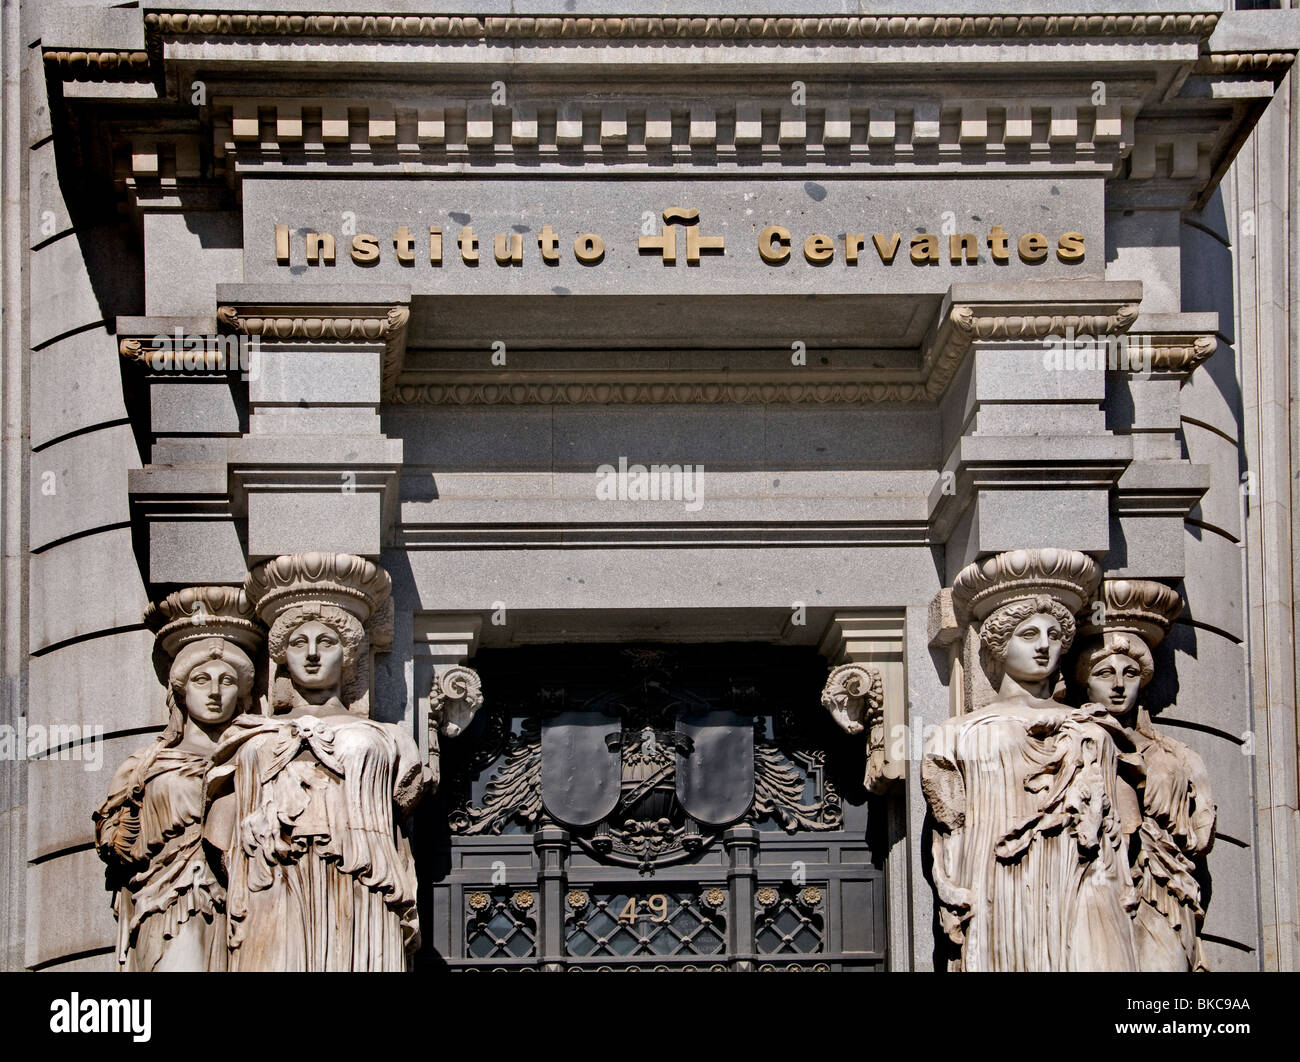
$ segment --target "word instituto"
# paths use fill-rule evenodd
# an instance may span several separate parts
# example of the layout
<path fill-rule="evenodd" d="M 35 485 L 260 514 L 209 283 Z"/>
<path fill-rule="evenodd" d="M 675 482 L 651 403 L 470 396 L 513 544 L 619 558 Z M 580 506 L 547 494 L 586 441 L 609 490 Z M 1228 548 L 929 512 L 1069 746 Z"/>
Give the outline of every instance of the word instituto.
<path fill-rule="evenodd" d="M 784 226 L 772 224 L 759 231 L 753 248 L 764 263 L 778 267 L 791 259 L 798 244 L 806 262 L 820 267 L 838 260 L 851 267 L 866 262 L 891 266 L 902 258 L 918 266 L 948 263 L 955 265 L 980 263 L 983 249 L 994 264 L 1006 264 L 1014 258 L 1028 264 L 1044 263 L 1053 252 L 1062 263 L 1082 263 L 1086 249 L 1084 234 L 1066 231 L 1053 237 L 1039 231 L 1014 235 L 996 223 L 985 233 L 966 232 L 943 235 L 920 231 L 905 242 L 903 233 L 847 233 L 837 236 L 814 232 L 801 239 Z M 438 225 L 429 225 L 425 234 L 403 224 L 383 240 L 372 232 L 352 235 L 346 251 L 354 264 L 376 266 L 388 252 L 401 264 L 412 266 L 421 258 L 434 267 L 442 267 L 445 257 L 474 267 L 488 255 L 488 240 L 467 223 L 454 234 Z M 658 256 L 666 266 L 675 264 L 680 250 L 688 264 L 699 264 L 703 255 L 726 254 L 725 236 L 701 234 L 697 208 L 671 207 L 663 211 L 664 226 L 658 234 L 638 236 L 637 249 L 642 256 Z M 331 232 L 303 231 L 302 244 L 307 265 L 334 265 L 340 253 L 339 242 Z M 490 238 L 492 259 L 500 266 L 523 266 L 525 259 L 525 241 L 522 233 L 494 233 Z M 536 236 L 537 249 L 527 256 L 548 265 L 557 265 L 568 251 L 560 246 L 568 240 L 547 223 Z M 605 258 L 606 244 L 601 234 L 585 231 L 572 240 L 572 255 L 581 265 L 596 266 Z M 289 225 L 274 224 L 276 264 L 291 265 L 292 235 Z"/>

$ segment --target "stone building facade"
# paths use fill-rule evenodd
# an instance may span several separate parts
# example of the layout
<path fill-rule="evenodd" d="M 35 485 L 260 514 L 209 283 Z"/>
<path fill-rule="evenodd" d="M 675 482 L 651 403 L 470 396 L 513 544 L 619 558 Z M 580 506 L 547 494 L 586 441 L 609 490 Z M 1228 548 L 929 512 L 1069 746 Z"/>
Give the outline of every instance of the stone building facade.
<path fill-rule="evenodd" d="M 851 3 L 840 0 L 698 0 L 684 17 L 642 0 L 600 5 L 463 0 L 440 13 L 418 0 L 307 4 L 180 0 L 133 6 L 17 3 L 4 6 L 3 637 L 5 696 L 3 959 L 9 969 L 113 969 L 118 935 L 91 818 L 119 765 L 168 724 L 149 605 L 189 587 L 239 587 L 265 561 L 314 553 L 365 557 L 391 578 L 391 621 L 372 619 L 363 713 L 406 732 L 442 778 L 411 827 L 423 941 L 416 966 L 694 966 L 925 970 L 944 964 L 920 752 L 933 727 L 994 699 L 951 589 L 966 566 L 1014 550 L 1077 550 L 1109 580 L 1155 580 L 1183 599 L 1144 693 L 1153 718 L 1203 760 L 1217 804 L 1216 842 L 1199 868 L 1205 960 L 1216 970 L 1297 968 L 1297 749 L 1293 484 L 1297 130 L 1292 62 L 1300 43 L 1300 14 L 1200 0 Z M 453 742 L 444 726 L 449 676 L 468 666 L 481 682 L 482 708 Z M 823 703 L 869 724 L 845 735 Z"/>

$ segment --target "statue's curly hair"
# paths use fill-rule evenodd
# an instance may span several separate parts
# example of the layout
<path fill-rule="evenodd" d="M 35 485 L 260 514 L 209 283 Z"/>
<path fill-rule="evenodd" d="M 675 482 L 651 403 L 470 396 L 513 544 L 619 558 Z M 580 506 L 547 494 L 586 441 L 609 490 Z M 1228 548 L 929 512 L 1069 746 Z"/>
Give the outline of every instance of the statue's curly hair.
<path fill-rule="evenodd" d="M 1039 595 L 1033 598 L 1021 600 L 1003 606 L 997 609 L 985 619 L 980 629 L 980 640 L 992 659 L 999 661 L 1004 660 L 1007 647 L 1014 632 L 1019 625 L 1034 615 L 1045 614 L 1052 616 L 1060 624 L 1062 633 L 1062 654 L 1070 648 L 1076 633 L 1076 623 L 1074 615 L 1056 599 L 1048 595 Z"/>
<path fill-rule="evenodd" d="M 273 623 L 267 637 L 268 656 L 281 669 L 286 662 L 288 642 L 294 631 L 307 622 L 315 620 L 325 624 L 337 632 L 343 653 L 341 689 L 341 700 L 350 707 L 363 697 L 368 688 L 368 634 L 362 622 L 349 611 L 337 605 L 320 602 L 309 602 L 288 607 Z M 287 675 L 280 673 L 274 677 L 270 691 L 271 713 L 280 712 L 293 703 L 293 686 Z"/>
<path fill-rule="evenodd" d="M 285 663 L 288 642 L 294 631 L 305 623 L 314 620 L 324 623 L 338 633 L 343 651 L 343 666 L 346 673 L 353 668 L 366 642 L 366 632 L 359 619 L 351 613 L 336 605 L 321 603 L 307 603 L 289 608 L 275 620 L 268 635 L 267 645 L 269 657 L 278 664 Z"/>

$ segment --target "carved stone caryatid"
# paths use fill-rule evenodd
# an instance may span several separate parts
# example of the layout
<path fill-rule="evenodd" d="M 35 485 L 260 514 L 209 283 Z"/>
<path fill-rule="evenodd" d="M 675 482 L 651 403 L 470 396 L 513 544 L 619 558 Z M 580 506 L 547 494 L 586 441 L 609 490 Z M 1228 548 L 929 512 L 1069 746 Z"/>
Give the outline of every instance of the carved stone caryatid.
<path fill-rule="evenodd" d="M 276 558 L 251 572 L 244 587 L 268 627 L 269 695 L 262 714 L 237 718 L 215 752 L 209 832 L 222 834 L 227 857 L 230 968 L 258 970 L 403 970 L 419 944 L 415 875 L 404 821 L 427 787 L 417 744 L 405 728 L 368 719 L 368 637 L 371 625 L 386 612 L 392 588 L 387 573 L 367 559 L 344 554 L 308 553 Z"/>
<path fill-rule="evenodd" d="M 878 669 L 859 663 L 844 663 L 831 669 L 821 695 L 821 704 L 829 710 L 836 723 L 849 735 L 867 734 L 867 761 L 865 784 L 869 792 L 884 792 L 890 780 L 884 776 L 885 750 L 884 725 L 884 686 Z"/>
<path fill-rule="evenodd" d="M 1154 675 L 1153 649 L 1162 641 L 1183 607 L 1179 594 L 1162 584 L 1147 580 L 1105 580 L 1102 588 L 1100 622 L 1083 625 L 1074 676 L 1090 701 L 1105 707 L 1125 728 L 1142 762 L 1140 827 L 1130 847 L 1139 904 L 1134 915 L 1138 967 L 1145 971 L 1184 971 L 1207 969 L 1198 933 L 1204 917 L 1197 872 L 1214 839 L 1216 811 L 1204 762 L 1192 749 L 1153 727 L 1147 708 L 1138 704 L 1140 693 Z"/>
<path fill-rule="evenodd" d="M 249 710 L 255 679 L 253 658 L 265 634 L 242 590 L 229 587 L 199 587 L 177 591 L 146 611 L 145 621 L 156 633 L 154 664 L 167 690 L 168 725 L 156 741 L 130 755 L 114 776 L 107 801 L 94 813 L 97 849 L 108 866 L 107 883 L 114 892 L 119 929 L 117 956 L 120 968 L 130 971 L 226 969 L 225 891 L 208 859 L 203 842 L 204 790 L 214 748 L 236 713 Z"/>
<path fill-rule="evenodd" d="M 1067 550 L 1015 550 L 965 568 L 954 581 L 953 598 L 959 621 L 979 623 L 982 659 L 998 697 L 981 710 L 949 719 L 937 728 L 922 759 L 922 787 L 933 815 L 933 873 L 943 930 L 960 951 L 949 967 L 960 970 L 1130 970 L 1136 968 L 1131 911 L 1135 903 L 1127 857 L 1125 822 L 1136 817 L 1136 808 L 1125 809 L 1125 788 L 1117 776 L 1124 731 L 1099 705 L 1077 710 L 1052 699 L 1058 666 L 1075 633 L 1074 615 L 1094 592 L 1100 574 L 1097 564 L 1084 554 Z"/>

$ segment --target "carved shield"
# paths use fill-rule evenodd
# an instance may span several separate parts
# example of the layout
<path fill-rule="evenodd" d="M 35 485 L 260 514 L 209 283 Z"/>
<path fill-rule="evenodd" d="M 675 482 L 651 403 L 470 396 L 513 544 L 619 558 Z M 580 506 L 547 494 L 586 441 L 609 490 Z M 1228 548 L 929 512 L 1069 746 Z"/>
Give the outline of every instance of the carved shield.
<path fill-rule="evenodd" d="M 619 800 L 621 779 L 621 757 L 617 738 L 621 731 L 620 719 L 597 711 L 567 711 L 544 721 L 541 730 L 541 797 L 546 810 L 560 822 L 575 827 L 591 826 L 611 813 Z"/>
<path fill-rule="evenodd" d="M 754 798 L 754 724 L 752 718 L 729 710 L 692 711 L 678 717 L 677 729 L 691 740 L 691 752 L 679 752 L 676 775 L 676 793 L 681 804 L 692 817 L 707 825 L 720 826 L 735 822 L 749 810 Z"/>

